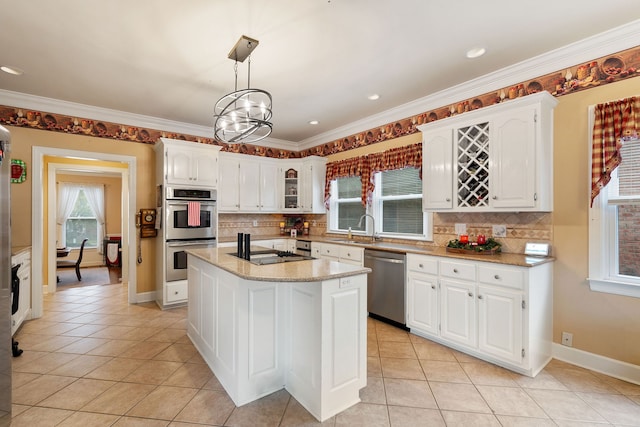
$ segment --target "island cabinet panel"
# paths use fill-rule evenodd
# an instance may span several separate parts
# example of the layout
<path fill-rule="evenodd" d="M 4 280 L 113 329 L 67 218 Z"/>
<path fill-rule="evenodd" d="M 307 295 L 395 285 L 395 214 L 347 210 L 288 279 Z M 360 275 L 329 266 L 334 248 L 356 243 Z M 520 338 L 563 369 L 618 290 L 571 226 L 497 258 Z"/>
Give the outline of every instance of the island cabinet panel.
<path fill-rule="evenodd" d="M 366 319 L 366 274 L 361 270 L 351 276 L 295 282 L 249 280 L 235 275 L 191 254 L 188 258 L 189 268 L 188 334 L 196 347 L 236 405 L 240 406 L 284 388 L 318 420 L 323 421 L 360 401 L 359 391 L 366 386 Z M 323 268 L 331 267 L 326 261 L 305 261 L 323 264 Z"/>
<path fill-rule="evenodd" d="M 289 329 L 291 362 L 286 375 L 286 388 L 296 399 L 303 406 L 319 420 L 324 420 L 359 402 L 359 390 L 366 386 L 366 275 L 329 280 L 322 282 L 322 286 L 311 286 L 307 283 L 291 284 L 291 316 L 289 322 Z"/>

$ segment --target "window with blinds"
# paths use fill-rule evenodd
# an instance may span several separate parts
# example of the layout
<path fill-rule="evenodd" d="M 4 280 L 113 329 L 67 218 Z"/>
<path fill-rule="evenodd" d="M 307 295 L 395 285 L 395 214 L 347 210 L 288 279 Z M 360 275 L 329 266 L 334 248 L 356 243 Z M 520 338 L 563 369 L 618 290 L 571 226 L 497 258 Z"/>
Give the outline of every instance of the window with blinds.
<path fill-rule="evenodd" d="M 620 152 L 621 162 L 617 169 L 613 172 L 611 181 L 607 186 L 608 203 L 616 205 L 634 203 L 640 203 L 640 140 L 625 141 Z"/>
<path fill-rule="evenodd" d="M 361 182 L 359 177 L 338 178 L 332 182 L 329 217 L 329 231 L 346 232 L 350 227 L 354 233 L 383 235 L 381 236 L 415 239 L 430 239 L 429 225 L 430 215 L 423 212 L 422 207 L 422 182 L 417 168 L 408 168 L 379 172 L 375 174 L 375 189 L 372 195 L 371 205 L 366 209 L 361 202 Z M 360 217 L 367 213 L 371 214 L 376 221 L 362 221 L 361 227 L 358 227 Z M 375 230 L 370 229 L 375 226 Z"/>
<path fill-rule="evenodd" d="M 414 168 L 404 168 L 395 170 L 385 171 L 377 174 L 376 192 L 378 197 L 373 198 L 379 203 L 378 210 L 382 225 L 381 232 L 397 234 L 415 234 L 422 235 L 424 231 L 424 214 L 422 210 L 422 184 L 419 174 L 419 170 Z"/>
<path fill-rule="evenodd" d="M 334 190 L 330 193 L 338 195 L 332 203 L 332 210 L 337 214 L 335 217 L 338 230 L 346 231 L 350 228 L 355 229 L 361 216 L 367 212 L 361 202 L 361 184 L 360 177 L 345 177 L 336 179 L 334 186 Z"/>

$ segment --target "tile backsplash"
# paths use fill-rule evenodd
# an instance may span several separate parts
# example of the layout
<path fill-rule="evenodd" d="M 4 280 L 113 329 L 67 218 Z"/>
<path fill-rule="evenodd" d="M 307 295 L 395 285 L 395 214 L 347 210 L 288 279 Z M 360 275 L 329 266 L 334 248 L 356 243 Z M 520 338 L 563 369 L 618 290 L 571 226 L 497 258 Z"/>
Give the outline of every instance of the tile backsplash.
<path fill-rule="evenodd" d="M 502 251 L 508 253 L 523 253 L 526 242 L 551 243 L 553 239 L 552 212 L 532 212 L 530 213 L 434 213 L 433 217 L 434 225 L 434 243 L 438 246 L 446 246 L 449 240 L 457 238 L 455 231 L 455 223 L 466 223 L 467 233 L 473 241 L 475 236 L 481 233 L 491 238 L 493 231 L 493 225 L 506 225 L 506 237 L 494 239 L 502 244 Z"/>
<path fill-rule="evenodd" d="M 502 251 L 506 253 L 523 253 L 526 242 L 552 243 L 553 238 L 552 213 L 546 212 L 535 212 L 531 213 L 433 213 L 434 226 L 433 233 L 433 242 L 425 245 L 446 246 L 449 241 L 456 238 L 455 223 L 462 223 L 466 225 L 467 233 L 473 241 L 478 234 L 484 234 L 488 237 L 492 237 L 492 229 L 494 225 L 506 225 L 506 238 L 496 238 L 502 245 Z M 220 214 L 218 219 L 219 225 L 219 241 L 229 241 L 235 239 L 238 232 L 249 233 L 256 237 L 262 236 L 272 237 L 280 234 L 279 223 L 286 220 L 283 214 Z M 299 214 L 299 217 L 310 223 L 309 232 L 310 236 L 325 236 L 327 227 L 326 215 Z"/>

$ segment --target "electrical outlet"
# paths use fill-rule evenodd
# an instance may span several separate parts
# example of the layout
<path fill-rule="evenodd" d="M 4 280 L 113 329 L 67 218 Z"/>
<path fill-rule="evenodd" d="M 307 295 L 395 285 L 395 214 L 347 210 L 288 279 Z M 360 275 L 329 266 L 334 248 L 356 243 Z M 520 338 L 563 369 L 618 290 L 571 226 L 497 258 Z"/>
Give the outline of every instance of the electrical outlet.
<path fill-rule="evenodd" d="M 573 337 L 572 333 L 566 332 L 562 332 L 562 340 L 561 344 L 570 347 L 572 347 L 572 341 Z"/>
<path fill-rule="evenodd" d="M 493 225 L 492 230 L 492 236 L 495 237 L 506 237 L 507 233 L 507 229 L 505 225 Z"/>
<path fill-rule="evenodd" d="M 253 220 L 253 227 L 257 227 L 258 226 L 258 222 L 257 220 Z"/>
<path fill-rule="evenodd" d="M 466 224 L 462 223 L 456 223 L 455 226 L 455 232 L 457 235 L 461 235 L 466 234 Z"/>

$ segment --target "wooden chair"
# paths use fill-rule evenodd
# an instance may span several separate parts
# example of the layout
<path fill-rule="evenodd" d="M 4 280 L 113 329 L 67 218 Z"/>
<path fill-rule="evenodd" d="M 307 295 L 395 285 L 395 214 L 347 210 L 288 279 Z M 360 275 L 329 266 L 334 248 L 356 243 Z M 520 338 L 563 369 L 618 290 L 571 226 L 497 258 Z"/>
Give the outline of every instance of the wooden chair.
<path fill-rule="evenodd" d="M 57 260 L 57 268 L 75 268 L 76 276 L 77 274 L 78 281 L 81 281 L 80 266 L 82 260 L 84 247 L 88 239 L 85 238 L 82 242 L 77 260 Z"/>

